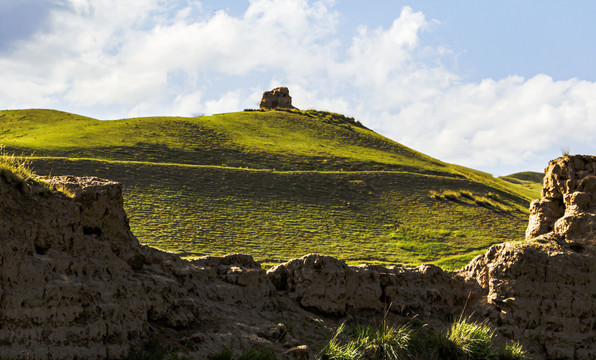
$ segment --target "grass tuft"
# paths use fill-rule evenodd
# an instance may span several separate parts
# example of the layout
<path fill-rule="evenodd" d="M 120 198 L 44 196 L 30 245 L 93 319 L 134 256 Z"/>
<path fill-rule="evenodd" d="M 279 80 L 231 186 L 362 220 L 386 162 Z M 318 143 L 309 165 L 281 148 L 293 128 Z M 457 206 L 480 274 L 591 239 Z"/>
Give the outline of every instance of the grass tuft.
<path fill-rule="evenodd" d="M 27 187 L 30 188 L 34 185 L 37 189 L 37 193 L 42 194 L 48 194 L 53 191 L 57 191 L 71 198 L 75 195 L 68 189 L 60 184 L 53 185 L 46 181 L 36 177 L 32 169 L 32 157 L 17 156 L 13 153 L 9 154 L 4 146 L 0 144 L 0 176 L 10 183 L 15 183 L 18 188 L 22 191 Z"/>
<path fill-rule="evenodd" d="M 499 350 L 496 358 L 499 360 L 522 360 L 527 359 L 527 353 L 524 351 L 522 346 L 517 342 L 516 343 L 508 344 L 503 348 Z"/>
<path fill-rule="evenodd" d="M 379 328 L 365 327 L 357 327 L 351 331 L 345 328 L 345 324 L 341 324 L 332 338 L 319 355 L 320 360 L 345 360 L 349 359 L 388 360 L 408 359 L 413 360 L 526 360 L 527 355 L 519 343 L 509 344 L 503 347 L 495 345 L 495 329 L 486 322 L 476 322 L 467 317 L 455 321 L 448 331 L 438 332 L 428 329 L 426 325 L 418 326 L 414 328 L 407 324 L 397 327 L 388 325 L 385 321 Z"/>
<path fill-rule="evenodd" d="M 384 322 L 382 326 L 376 329 L 369 327 L 363 328 L 358 334 L 361 343 L 365 354 L 379 360 L 398 360 L 407 358 L 409 349 L 409 343 L 411 339 L 411 329 L 406 325 L 398 327 L 391 326 Z"/>
<path fill-rule="evenodd" d="M 475 359 L 487 359 L 491 353 L 495 334 L 495 330 L 485 321 L 479 323 L 471 321 L 469 317 L 465 319 L 460 319 L 451 325 L 448 339 L 452 341 L 459 348 L 466 358 Z"/>
<path fill-rule="evenodd" d="M 409 346 L 412 331 L 408 325 L 396 327 L 388 324 L 385 322 L 379 327 L 372 327 L 368 326 L 360 327 L 356 327 L 350 334 L 346 334 L 345 329 L 345 324 L 341 324 L 338 328 L 334 336 L 320 354 L 320 359 L 327 360 L 362 359 L 394 360 L 407 359 L 409 355 Z"/>
<path fill-rule="evenodd" d="M 568 146 L 561 146 L 560 150 L 563 157 L 569 156 L 570 154 L 570 147 Z"/>
<path fill-rule="evenodd" d="M 15 180 L 28 181 L 33 179 L 34 175 L 31 169 L 31 160 L 28 158 L 18 157 L 13 154 L 9 154 L 6 149 L 4 145 L 0 145 L 0 171 L 3 177 L 7 180 Z M 6 178 L 11 176 L 11 179 Z"/>

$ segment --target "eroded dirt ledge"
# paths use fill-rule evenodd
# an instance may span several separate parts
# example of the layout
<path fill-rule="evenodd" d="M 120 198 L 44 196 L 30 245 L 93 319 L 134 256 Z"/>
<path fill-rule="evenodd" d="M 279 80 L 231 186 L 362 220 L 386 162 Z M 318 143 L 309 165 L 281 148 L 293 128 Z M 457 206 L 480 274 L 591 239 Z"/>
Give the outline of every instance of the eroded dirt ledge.
<path fill-rule="evenodd" d="M 282 356 L 312 356 L 320 337 L 312 322 L 316 317 L 335 325 L 339 320 L 381 317 L 386 309 L 396 316 L 418 316 L 422 319 L 447 320 L 465 311 L 491 320 L 503 338 L 518 340 L 538 359 L 596 359 L 596 262 L 594 256 L 596 229 L 596 157 L 574 156 L 553 160 L 546 170 L 542 199 L 532 203 L 526 242 L 496 245 L 458 272 L 448 272 L 430 264 L 408 269 L 373 265 L 350 266 L 332 257 L 312 254 L 277 266 L 266 272 L 248 255 L 237 254 L 186 261 L 175 255 L 141 245 L 130 231 L 123 208 L 121 184 L 95 178 L 56 177 L 49 180 L 72 191 L 73 198 L 57 192 L 49 193 L 34 185 L 27 185 L 0 175 L 0 356 L 40 359 L 123 358 L 134 345 L 154 334 L 193 343 L 190 355 L 201 358 L 231 346 L 240 351 L 258 345 L 272 348 Z"/>

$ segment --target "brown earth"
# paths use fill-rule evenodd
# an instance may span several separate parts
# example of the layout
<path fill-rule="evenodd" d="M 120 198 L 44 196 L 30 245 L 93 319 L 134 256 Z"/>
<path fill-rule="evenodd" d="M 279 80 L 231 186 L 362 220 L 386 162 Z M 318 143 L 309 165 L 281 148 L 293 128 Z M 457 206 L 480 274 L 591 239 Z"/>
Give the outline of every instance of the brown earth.
<path fill-rule="evenodd" d="M 269 91 L 264 91 L 260 104 L 260 109 L 272 109 L 279 108 L 294 109 L 291 96 L 289 95 L 289 91 L 287 87 L 279 87 Z"/>
<path fill-rule="evenodd" d="M 249 255 L 235 254 L 222 257 L 206 257 L 190 261 L 140 244 L 130 231 L 123 208 L 120 184 L 95 178 L 58 177 L 49 179 L 56 187 L 68 189 L 74 196 L 48 191 L 35 183 L 26 183 L 4 173 L 0 179 L 0 357 L 33 359 L 122 358 L 136 345 L 156 336 L 186 347 L 191 357 L 200 359 L 226 348 L 242 351 L 256 346 L 269 347 L 282 357 L 310 358 L 340 321 L 365 322 L 384 316 L 415 317 L 440 327 L 464 311 L 491 320 L 502 339 L 519 340 L 538 359 L 596 359 L 596 292 L 594 246 L 596 204 L 596 157 L 574 156 L 553 160 L 546 170 L 542 199 L 532 203 L 527 242 L 496 245 L 458 272 L 447 272 L 431 264 L 409 269 L 371 265 L 349 266 L 330 256 L 310 255 L 281 264 L 266 272 Z"/>

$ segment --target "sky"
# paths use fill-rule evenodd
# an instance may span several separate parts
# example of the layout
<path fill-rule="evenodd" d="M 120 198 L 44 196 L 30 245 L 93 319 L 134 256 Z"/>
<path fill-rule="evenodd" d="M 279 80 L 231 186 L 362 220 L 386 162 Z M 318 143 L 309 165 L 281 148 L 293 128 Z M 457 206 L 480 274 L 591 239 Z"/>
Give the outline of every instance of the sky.
<path fill-rule="evenodd" d="M 257 108 L 263 92 L 278 86 L 288 86 L 296 108 L 333 111 L 354 117 L 368 127 L 400 143 L 441 160 L 482 170 L 497 176 L 522 171 L 542 171 L 549 161 L 568 149 L 571 153 L 596 154 L 596 24 L 596 1 L 504 1 L 298 0 L 0 0 L 0 109 L 51 108 L 106 120 L 142 116 L 194 116 Z"/>

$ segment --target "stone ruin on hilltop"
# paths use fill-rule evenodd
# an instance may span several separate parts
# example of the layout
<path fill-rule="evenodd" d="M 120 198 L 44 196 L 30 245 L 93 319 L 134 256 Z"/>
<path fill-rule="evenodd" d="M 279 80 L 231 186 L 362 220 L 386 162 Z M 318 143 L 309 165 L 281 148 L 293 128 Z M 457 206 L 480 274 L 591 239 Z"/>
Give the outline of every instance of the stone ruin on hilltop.
<path fill-rule="evenodd" d="M 292 109 L 296 108 L 292 104 L 292 99 L 290 95 L 287 87 L 279 87 L 269 91 L 265 91 L 263 94 L 262 99 L 260 103 L 260 109 L 268 109 L 283 108 Z"/>
<path fill-rule="evenodd" d="M 95 178 L 55 177 L 47 180 L 71 191 L 72 197 L 59 193 L 49 193 L 35 184 L 25 184 L 10 176 L 0 176 L 0 358 L 55 359 L 112 359 L 126 357 L 132 346 L 140 344 L 152 336 L 163 336 L 183 347 L 191 343 L 189 357 L 201 359 L 232 346 L 238 351 L 259 347 L 270 348 L 282 358 L 310 359 L 314 355 L 313 347 L 320 343 L 320 326 L 335 327 L 342 321 L 370 321 L 384 315 L 417 319 L 444 326 L 447 320 L 461 316 L 463 309 L 494 324 L 501 339 L 519 341 L 536 359 L 596 360 L 596 262 L 594 244 L 596 226 L 596 156 L 569 156 L 551 161 L 546 171 L 542 199 L 532 203 L 527 241 L 493 246 L 461 270 L 452 272 L 427 264 L 414 268 L 388 267 L 373 265 L 349 266 L 334 257 L 313 254 L 264 270 L 248 255 L 236 254 L 219 257 L 208 256 L 190 261 L 140 244 L 130 230 L 124 209 L 121 184 Z"/>

